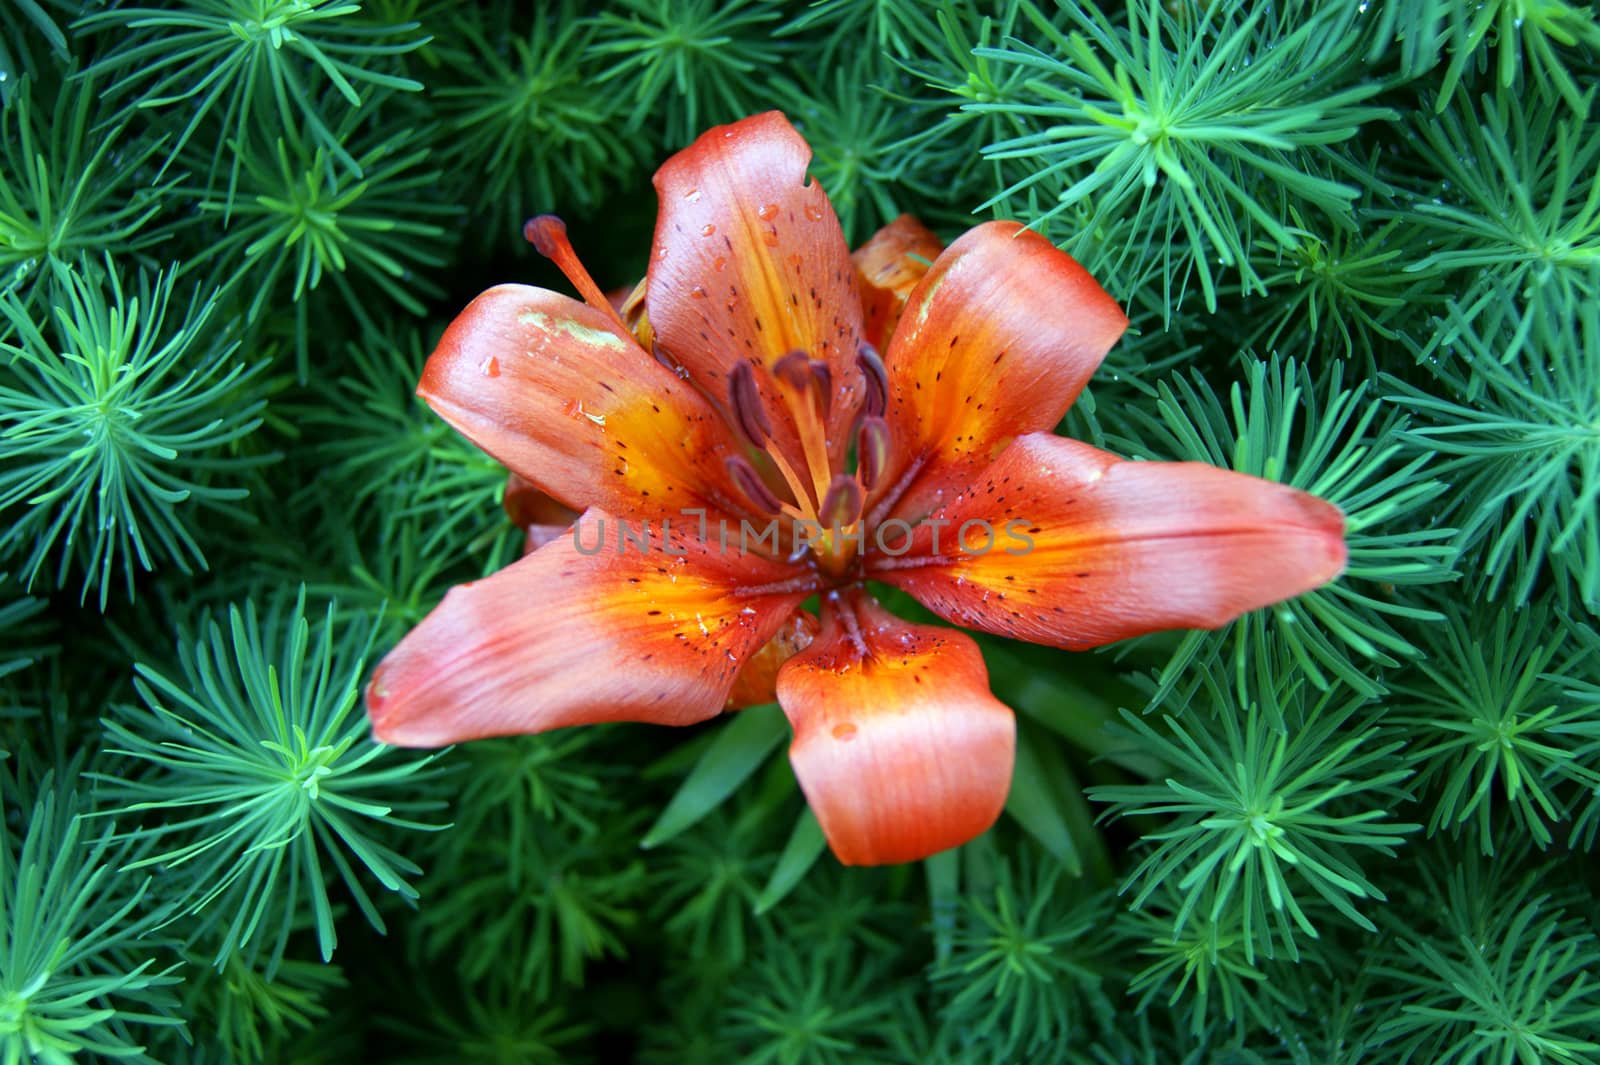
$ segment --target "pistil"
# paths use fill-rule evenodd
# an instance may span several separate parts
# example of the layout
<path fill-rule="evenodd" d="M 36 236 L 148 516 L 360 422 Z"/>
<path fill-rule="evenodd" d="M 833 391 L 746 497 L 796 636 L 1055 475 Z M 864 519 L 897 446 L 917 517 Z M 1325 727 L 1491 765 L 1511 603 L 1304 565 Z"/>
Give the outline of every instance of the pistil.
<path fill-rule="evenodd" d="M 632 331 L 583 266 L 569 240 L 564 222 L 555 215 L 542 215 L 529 219 L 524 225 L 524 236 L 540 254 L 551 260 L 581 294 L 587 304 L 605 313 L 630 335 Z"/>

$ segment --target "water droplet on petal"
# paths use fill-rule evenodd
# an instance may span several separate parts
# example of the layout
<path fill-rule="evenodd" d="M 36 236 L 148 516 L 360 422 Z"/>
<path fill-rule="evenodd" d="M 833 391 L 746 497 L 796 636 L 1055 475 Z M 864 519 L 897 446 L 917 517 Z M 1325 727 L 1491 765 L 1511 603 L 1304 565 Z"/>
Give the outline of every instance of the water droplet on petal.
<path fill-rule="evenodd" d="M 708 237 L 713 235 L 717 229 L 713 223 L 708 223 L 703 225 L 700 231 L 702 236 Z"/>
<path fill-rule="evenodd" d="M 807 204 L 804 209 L 807 218 L 814 222 L 821 221 L 824 213 L 822 207 L 817 204 Z"/>
<path fill-rule="evenodd" d="M 667 249 L 664 245 L 657 248 L 655 256 L 657 260 L 664 260 L 667 256 Z"/>
<path fill-rule="evenodd" d="M 831 731 L 833 736 L 837 739 L 843 741 L 848 741 L 854 739 L 858 731 L 857 726 L 849 722 L 844 722 L 834 726 Z"/>
<path fill-rule="evenodd" d="M 703 287 L 696 285 L 691 288 L 690 293 L 691 298 L 698 299 L 703 299 L 707 298 L 707 292 Z"/>
<path fill-rule="evenodd" d="M 727 261 L 725 257 L 719 256 L 713 260 L 713 268 L 718 271 L 721 271 L 725 269 Z"/>
<path fill-rule="evenodd" d="M 769 229 L 763 233 L 762 237 L 764 244 L 769 247 L 773 247 L 777 246 L 779 242 L 778 235 L 775 229 Z"/>
<path fill-rule="evenodd" d="M 500 369 L 497 357 L 493 356 L 489 356 L 480 366 L 481 373 L 487 377 L 498 377 L 500 374 Z"/>
<path fill-rule="evenodd" d="M 779 209 L 778 205 L 774 203 L 769 203 L 762 206 L 757 213 L 759 218 L 764 221 L 770 221 L 778 215 Z"/>
<path fill-rule="evenodd" d="M 700 199 L 701 193 L 698 187 L 692 187 L 684 192 L 683 198 L 690 202 L 695 202 Z"/>

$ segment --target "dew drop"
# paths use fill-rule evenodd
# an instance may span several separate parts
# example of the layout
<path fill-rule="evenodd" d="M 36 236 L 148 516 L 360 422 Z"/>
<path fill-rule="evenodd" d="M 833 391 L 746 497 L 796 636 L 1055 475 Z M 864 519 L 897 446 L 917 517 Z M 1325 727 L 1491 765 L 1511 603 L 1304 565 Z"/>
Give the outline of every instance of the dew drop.
<path fill-rule="evenodd" d="M 713 268 L 718 271 L 721 271 L 725 269 L 727 261 L 725 257 L 719 256 L 713 260 Z"/>
<path fill-rule="evenodd" d="M 843 741 L 848 741 L 854 739 L 858 731 L 857 726 L 849 722 L 846 722 L 835 725 L 832 729 L 832 735 L 837 739 Z"/>
<path fill-rule="evenodd" d="M 693 202 L 697 202 L 701 197 L 701 192 L 698 187 L 692 187 L 684 192 L 683 197 L 686 201 Z"/>
<path fill-rule="evenodd" d="M 778 235 L 775 229 L 769 229 L 763 233 L 762 237 L 764 244 L 769 247 L 773 247 L 777 246 L 779 242 Z"/>
<path fill-rule="evenodd" d="M 798 253 L 793 253 L 786 257 L 790 266 L 798 269 L 803 264 L 803 257 Z"/>
<path fill-rule="evenodd" d="M 667 249 L 664 245 L 657 248 L 655 256 L 657 260 L 664 260 L 667 256 Z"/>
<path fill-rule="evenodd" d="M 708 237 L 713 235 L 716 231 L 715 224 L 708 223 L 703 225 L 700 231 L 702 236 Z"/>
<path fill-rule="evenodd" d="M 807 204 L 804 209 L 807 218 L 814 222 L 822 221 L 823 216 L 823 211 L 820 205 L 814 204 Z"/>
<path fill-rule="evenodd" d="M 707 292 L 703 287 L 696 285 L 691 288 L 690 293 L 691 298 L 698 299 L 703 299 L 707 298 Z"/>
<path fill-rule="evenodd" d="M 778 205 L 774 203 L 769 203 L 762 206 L 757 213 L 759 218 L 763 221 L 770 221 L 778 215 L 779 209 Z"/>
<path fill-rule="evenodd" d="M 480 370 L 483 375 L 492 378 L 500 376 L 500 368 L 498 359 L 494 356 L 489 356 L 480 366 Z"/>

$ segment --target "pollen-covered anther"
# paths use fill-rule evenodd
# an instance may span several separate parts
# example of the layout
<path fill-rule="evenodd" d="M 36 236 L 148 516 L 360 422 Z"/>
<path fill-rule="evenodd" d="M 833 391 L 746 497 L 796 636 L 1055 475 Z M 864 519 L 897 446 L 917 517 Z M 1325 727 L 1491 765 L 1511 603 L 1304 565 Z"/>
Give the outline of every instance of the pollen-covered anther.
<path fill-rule="evenodd" d="M 736 426 L 751 445 L 756 448 L 764 448 L 771 435 L 771 424 L 766 414 L 752 367 L 747 363 L 739 361 L 728 375 L 728 409 Z"/>
<path fill-rule="evenodd" d="M 862 373 L 866 384 L 866 394 L 864 400 L 864 412 L 868 417 L 881 415 L 887 410 L 888 388 L 888 378 L 886 368 L 876 349 L 870 344 L 863 342 L 858 349 L 856 364 Z"/>
<path fill-rule="evenodd" d="M 863 499 L 862 490 L 856 479 L 850 475 L 840 474 L 835 476 L 828 488 L 818 515 L 819 521 L 825 529 L 846 529 L 860 519 Z"/>
<path fill-rule="evenodd" d="M 741 456 L 735 456 L 725 459 L 725 466 L 733 483 L 760 514 L 777 515 L 783 511 L 784 506 L 782 502 L 765 482 L 749 460 Z"/>

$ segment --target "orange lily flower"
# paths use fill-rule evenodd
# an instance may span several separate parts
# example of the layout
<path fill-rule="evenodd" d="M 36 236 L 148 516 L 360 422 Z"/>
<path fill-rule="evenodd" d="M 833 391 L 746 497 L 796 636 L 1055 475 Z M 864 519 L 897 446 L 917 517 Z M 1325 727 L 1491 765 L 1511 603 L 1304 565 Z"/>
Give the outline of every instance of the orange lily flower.
<path fill-rule="evenodd" d="M 1195 463 L 1131 462 L 1051 432 L 1128 323 L 1120 308 L 1074 260 L 1016 222 L 979 224 L 946 249 L 909 217 L 890 225 L 852 258 L 827 195 L 805 177 L 811 149 L 779 112 L 710 130 L 656 172 L 660 208 L 646 282 L 619 310 L 588 277 L 553 217 L 529 222 L 529 236 L 573 280 L 586 302 L 529 286 L 501 285 L 476 298 L 447 329 L 418 386 L 430 407 L 516 474 L 513 510 L 544 529 L 522 559 L 486 579 L 457 588 L 380 663 L 366 695 L 376 739 L 411 747 L 614 720 L 688 725 L 775 695 L 794 730 L 790 761 L 835 855 L 846 864 L 903 863 L 961 844 L 988 829 L 1010 788 L 1016 730 L 1011 710 L 992 696 L 978 644 L 959 630 L 902 622 L 873 600 L 869 580 L 906 590 L 943 619 L 983 631 L 1074 650 L 1171 627 L 1208 628 L 1331 581 L 1345 566 L 1342 513 L 1331 504 L 1285 486 Z M 816 595 L 821 622 L 801 607 Z"/>

